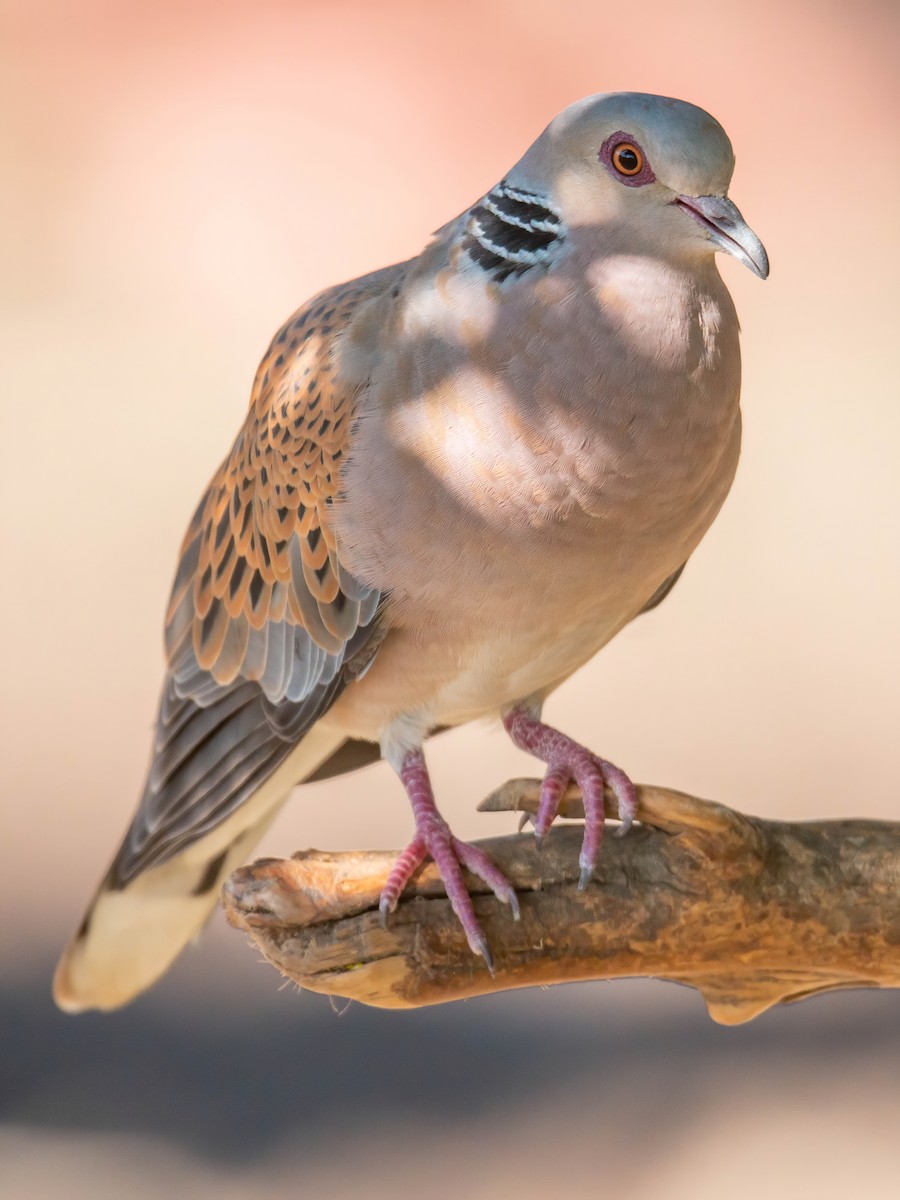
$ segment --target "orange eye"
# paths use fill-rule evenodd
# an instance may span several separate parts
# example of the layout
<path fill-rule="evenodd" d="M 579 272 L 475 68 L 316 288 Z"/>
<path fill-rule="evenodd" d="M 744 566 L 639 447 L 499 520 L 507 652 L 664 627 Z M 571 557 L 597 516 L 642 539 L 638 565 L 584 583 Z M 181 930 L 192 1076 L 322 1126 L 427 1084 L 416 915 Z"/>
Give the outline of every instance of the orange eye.
<path fill-rule="evenodd" d="M 620 174 L 630 177 L 639 174 L 644 164 L 644 157 L 642 152 L 635 144 L 628 142 L 622 142 L 616 146 L 611 155 L 612 164 Z"/>

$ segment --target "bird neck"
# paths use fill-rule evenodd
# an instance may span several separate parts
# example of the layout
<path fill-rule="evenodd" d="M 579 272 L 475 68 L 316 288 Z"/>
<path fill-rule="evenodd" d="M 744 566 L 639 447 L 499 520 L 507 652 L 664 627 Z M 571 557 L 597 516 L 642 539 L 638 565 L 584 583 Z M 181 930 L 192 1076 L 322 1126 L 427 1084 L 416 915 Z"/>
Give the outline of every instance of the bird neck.
<path fill-rule="evenodd" d="M 504 179 L 467 213 L 460 245 L 474 270 L 482 272 L 487 279 L 499 284 L 509 279 L 515 280 L 528 273 L 547 268 L 563 250 L 565 242 L 565 229 L 559 211 L 548 197 L 535 191 L 515 186 Z"/>

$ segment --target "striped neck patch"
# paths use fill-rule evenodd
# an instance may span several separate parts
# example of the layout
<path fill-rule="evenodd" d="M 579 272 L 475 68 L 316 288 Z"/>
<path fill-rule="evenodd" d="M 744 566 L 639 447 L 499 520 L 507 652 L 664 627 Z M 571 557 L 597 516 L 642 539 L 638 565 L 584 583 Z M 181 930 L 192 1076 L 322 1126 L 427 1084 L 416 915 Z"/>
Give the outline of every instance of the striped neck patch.
<path fill-rule="evenodd" d="M 558 212 L 550 206 L 546 197 L 513 186 L 504 180 L 488 193 L 470 212 L 462 245 L 473 261 L 499 283 L 511 276 L 520 276 L 533 267 L 548 264 L 555 250 L 565 238 L 564 229 Z"/>

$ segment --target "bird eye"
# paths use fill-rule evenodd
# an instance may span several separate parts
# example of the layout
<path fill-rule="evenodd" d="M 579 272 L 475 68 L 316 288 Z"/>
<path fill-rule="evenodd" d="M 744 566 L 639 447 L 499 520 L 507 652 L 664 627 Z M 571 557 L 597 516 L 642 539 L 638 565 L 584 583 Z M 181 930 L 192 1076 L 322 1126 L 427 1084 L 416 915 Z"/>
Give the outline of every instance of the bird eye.
<path fill-rule="evenodd" d="M 644 164 L 644 157 L 638 146 L 628 142 L 623 142 L 615 147 L 611 156 L 612 164 L 619 173 L 628 177 L 632 177 L 639 174 Z"/>
<path fill-rule="evenodd" d="M 601 162 L 620 184 L 632 188 L 641 187 L 655 181 L 655 176 L 645 155 L 633 134 L 623 130 L 619 130 L 610 135 L 604 142 L 599 152 L 599 158 Z"/>

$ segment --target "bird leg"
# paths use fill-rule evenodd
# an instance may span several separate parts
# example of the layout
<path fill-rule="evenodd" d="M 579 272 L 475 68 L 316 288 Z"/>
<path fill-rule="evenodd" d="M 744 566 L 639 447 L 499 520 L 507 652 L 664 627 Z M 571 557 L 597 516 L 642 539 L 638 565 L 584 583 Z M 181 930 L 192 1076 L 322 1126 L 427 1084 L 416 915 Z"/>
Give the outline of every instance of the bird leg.
<path fill-rule="evenodd" d="M 620 834 L 626 832 L 633 822 L 637 807 L 636 787 L 625 773 L 560 732 L 546 725 L 524 707 L 516 707 L 504 716 L 503 723 L 514 744 L 543 761 L 547 767 L 542 783 L 537 813 L 534 818 L 535 837 L 539 842 L 545 836 L 558 813 L 561 799 L 570 782 L 574 781 L 582 790 L 584 800 L 585 830 L 579 861 L 581 872 L 578 888 L 584 891 L 597 864 L 604 828 L 604 785 L 608 786 L 617 799 L 621 823 Z"/>
<path fill-rule="evenodd" d="M 482 956 L 493 975 L 493 962 L 485 936 L 477 920 L 471 899 L 462 874 L 462 867 L 486 882 L 500 901 L 510 905 L 514 918 L 518 921 L 520 914 L 518 900 L 511 884 L 484 852 L 456 838 L 436 807 L 429 775 L 422 751 L 414 750 L 405 754 L 399 773 L 412 806 L 416 829 L 416 835 L 398 858 L 382 890 L 379 906 L 383 923 L 396 908 L 401 892 L 424 860 L 430 856 L 436 864 L 452 907 L 463 928 L 470 947 L 474 953 Z"/>

